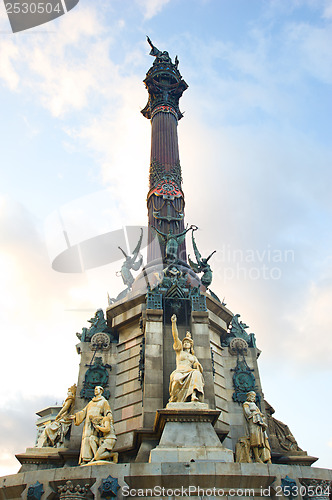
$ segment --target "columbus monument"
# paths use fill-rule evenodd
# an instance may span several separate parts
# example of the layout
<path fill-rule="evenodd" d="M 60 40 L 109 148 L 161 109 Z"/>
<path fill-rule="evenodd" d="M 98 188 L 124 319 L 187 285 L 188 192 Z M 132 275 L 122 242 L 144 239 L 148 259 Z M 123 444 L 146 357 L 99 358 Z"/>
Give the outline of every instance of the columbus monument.
<path fill-rule="evenodd" d="M 178 57 L 172 60 L 168 52 L 159 50 L 148 37 L 153 62 L 144 79 L 149 101 L 140 113 L 151 122 L 151 152 L 147 201 L 148 214 L 147 257 L 144 267 L 140 250 L 144 245 L 143 229 L 137 228 L 137 239 L 133 242 L 128 256 L 119 246 L 119 254 L 125 257 L 120 274 L 126 288 L 103 309 L 99 309 L 77 336 L 79 341 L 76 346 L 80 361 L 77 381 L 68 380 L 68 396 L 61 408 L 50 407 L 39 412 L 38 433 L 35 444 L 16 456 L 21 465 L 17 474 L 0 478 L 0 499 L 87 499 L 135 497 L 158 498 L 218 496 L 262 498 L 289 496 L 328 500 L 331 491 L 332 471 L 313 466 L 317 459 L 302 449 L 287 425 L 274 417 L 273 401 L 265 401 L 257 361 L 260 353 L 255 336 L 237 313 L 233 314 L 211 289 L 213 274 L 213 254 L 203 256 L 200 250 L 202 243 L 196 235 L 195 221 L 185 222 L 185 198 L 183 190 L 177 130 L 179 120 L 183 118 L 179 105 L 180 97 L 189 87 L 180 74 Z"/>

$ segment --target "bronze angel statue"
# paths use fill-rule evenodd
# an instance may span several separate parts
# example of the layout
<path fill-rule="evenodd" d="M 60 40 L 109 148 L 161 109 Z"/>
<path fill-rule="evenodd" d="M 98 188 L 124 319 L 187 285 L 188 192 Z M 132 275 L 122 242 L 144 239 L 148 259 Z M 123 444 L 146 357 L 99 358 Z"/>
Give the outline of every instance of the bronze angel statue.
<path fill-rule="evenodd" d="M 142 264 L 143 258 L 140 254 L 140 248 L 142 243 L 143 235 L 143 230 L 141 227 L 141 234 L 138 242 L 131 256 L 127 255 L 121 247 L 118 247 L 124 255 L 125 259 L 120 271 L 121 276 L 125 285 L 130 289 L 131 289 L 134 279 L 131 270 L 138 271 Z M 139 260 L 135 260 L 139 257 Z"/>
<path fill-rule="evenodd" d="M 194 230 L 198 228 L 192 225 L 186 229 L 182 232 L 178 234 L 173 233 L 172 229 L 170 229 L 169 233 L 163 233 L 155 227 L 151 226 L 156 232 L 158 236 L 159 241 L 161 245 L 165 245 L 165 253 L 166 261 L 175 263 L 178 259 L 178 249 L 179 245 L 185 241 L 185 236 L 188 231 L 192 229 Z"/>
<path fill-rule="evenodd" d="M 188 259 L 190 267 L 192 268 L 194 272 L 199 273 L 203 272 L 203 276 L 201 278 L 201 283 L 205 286 L 207 290 L 212 281 L 212 271 L 208 261 L 216 251 L 214 251 L 206 258 L 202 258 L 202 257 L 197 247 L 194 237 L 194 230 L 192 233 L 192 243 L 195 255 L 197 262 L 197 264 L 192 261 L 188 254 Z"/>

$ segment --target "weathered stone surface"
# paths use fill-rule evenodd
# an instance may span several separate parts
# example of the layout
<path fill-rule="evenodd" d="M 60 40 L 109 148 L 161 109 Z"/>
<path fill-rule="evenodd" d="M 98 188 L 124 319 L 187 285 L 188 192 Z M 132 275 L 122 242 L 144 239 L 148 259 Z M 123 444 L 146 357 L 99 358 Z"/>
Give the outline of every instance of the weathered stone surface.
<path fill-rule="evenodd" d="M 207 403 L 195 402 L 171 402 L 166 405 L 166 409 L 181 410 L 191 410 L 208 409 L 209 407 Z"/>
<path fill-rule="evenodd" d="M 56 469 L 26 472 L 0 478 L 0 500 L 10 499 L 17 500 L 25 499 L 28 485 L 35 484 L 37 480 L 43 484 L 44 494 L 42 498 L 54 498 L 54 493 L 60 485 L 64 485 L 69 479 L 75 484 L 88 485 L 95 498 L 99 498 L 98 488 L 109 475 L 117 479 L 120 487 L 117 497 L 120 500 L 124 498 L 125 486 L 135 489 L 161 487 L 174 489 L 183 487 L 202 488 L 207 489 L 220 488 L 224 490 L 224 497 L 234 498 L 234 490 L 249 488 L 254 490 L 255 498 L 262 498 L 261 489 L 266 489 L 264 499 L 274 495 L 274 488 L 281 483 L 281 479 L 287 475 L 293 478 L 299 486 L 303 480 L 332 481 L 332 470 L 303 466 L 296 466 L 267 464 L 242 464 L 222 462 L 211 462 L 197 459 L 194 463 L 189 461 L 166 463 L 126 463 L 98 465 L 81 467 L 68 467 Z M 194 489 L 190 496 L 195 496 Z"/>
<path fill-rule="evenodd" d="M 162 429 L 162 433 L 159 444 L 156 448 L 151 451 L 150 458 L 150 463 L 159 462 L 184 462 L 194 460 L 209 460 L 229 462 L 233 462 L 233 452 L 222 445 L 212 425 L 218 418 L 219 412 L 200 407 L 194 407 L 195 403 L 173 403 L 171 407 L 157 412 L 155 424 L 155 430 Z"/>

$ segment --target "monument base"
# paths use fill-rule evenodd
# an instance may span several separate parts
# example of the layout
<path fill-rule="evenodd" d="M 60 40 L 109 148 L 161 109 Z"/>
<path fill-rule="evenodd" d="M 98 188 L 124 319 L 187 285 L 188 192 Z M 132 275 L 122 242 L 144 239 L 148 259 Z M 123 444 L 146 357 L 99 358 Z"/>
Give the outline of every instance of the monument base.
<path fill-rule="evenodd" d="M 166 409 L 161 410 L 157 410 L 154 428 L 155 432 L 161 433 L 159 445 L 150 452 L 149 463 L 178 462 L 206 461 L 223 462 L 234 462 L 233 452 L 222 445 L 213 427 L 219 416 L 220 410 L 209 410 L 206 405 L 199 403 L 171 403 L 172 407 L 169 404 Z M 197 405 L 203 405 L 207 408 L 198 408 Z"/>

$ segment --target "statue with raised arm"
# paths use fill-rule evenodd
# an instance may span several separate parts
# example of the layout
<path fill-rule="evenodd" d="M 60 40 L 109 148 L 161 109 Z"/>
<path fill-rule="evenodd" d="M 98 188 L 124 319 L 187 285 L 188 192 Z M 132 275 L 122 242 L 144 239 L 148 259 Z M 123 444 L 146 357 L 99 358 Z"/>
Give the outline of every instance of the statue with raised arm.
<path fill-rule="evenodd" d="M 263 414 L 255 403 L 256 399 L 256 394 L 253 390 L 247 393 L 247 398 L 243 405 L 243 411 L 247 423 L 250 443 L 250 448 L 252 451 L 254 461 L 260 463 L 271 463 L 271 451 L 266 431 L 267 425 Z"/>
<path fill-rule="evenodd" d="M 166 51 L 161 51 L 156 47 L 153 44 L 150 38 L 147 35 L 147 40 L 151 48 L 150 55 L 156 57 L 156 62 L 171 62 L 171 60 L 168 52 Z"/>
<path fill-rule="evenodd" d="M 173 234 L 173 231 L 170 229 L 169 233 L 162 233 L 160 230 L 153 226 L 151 226 L 156 232 L 158 235 L 159 243 L 165 245 L 165 253 L 166 261 L 175 263 L 178 258 L 178 249 L 179 245 L 185 241 L 185 236 L 188 231 L 197 227 L 192 225 L 186 229 L 182 232 L 178 234 Z"/>
<path fill-rule="evenodd" d="M 203 272 L 203 275 L 201 279 L 202 284 L 207 288 L 209 287 L 212 281 L 212 271 L 208 261 L 216 251 L 214 251 L 206 258 L 202 258 L 202 257 L 197 247 L 194 237 L 194 229 L 192 235 L 192 242 L 197 264 L 192 261 L 188 254 L 188 259 L 190 267 L 192 268 L 194 272 L 199 273 Z"/>
<path fill-rule="evenodd" d="M 170 374 L 170 384 L 169 388 L 170 396 L 169 402 L 204 402 L 204 388 L 203 369 L 194 353 L 193 344 L 190 332 L 187 332 L 186 336 L 181 342 L 178 336 L 177 322 L 177 318 L 174 313 L 171 318 L 172 326 L 172 332 L 174 341 L 173 348 L 176 353 L 176 369 Z"/>
<path fill-rule="evenodd" d="M 38 439 L 36 447 L 40 448 L 43 447 L 63 447 L 66 435 L 69 431 L 72 422 L 70 415 L 74 405 L 76 394 L 76 383 L 68 389 L 67 397 L 65 400 L 61 409 L 57 415 L 54 421 L 48 424 L 44 429 Z"/>
<path fill-rule="evenodd" d="M 134 279 L 131 270 L 138 271 L 142 264 L 143 258 L 139 253 L 142 242 L 143 236 L 143 230 L 141 227 L 141 234 L 138 242 L 135 248 L 131 257 L 125 253 L 121 247 L 118 247 L 124 255 L 125 259 L 120 271 L 121 276 L 125 285 L 130 289 L 131 289 Z M 136 260 L 139 255 L 139 259 L 137 262 Z"/>

